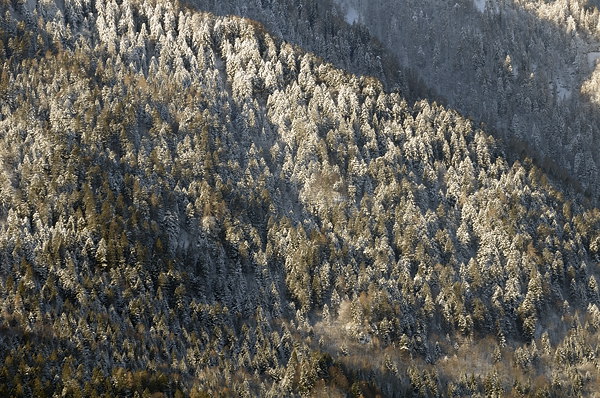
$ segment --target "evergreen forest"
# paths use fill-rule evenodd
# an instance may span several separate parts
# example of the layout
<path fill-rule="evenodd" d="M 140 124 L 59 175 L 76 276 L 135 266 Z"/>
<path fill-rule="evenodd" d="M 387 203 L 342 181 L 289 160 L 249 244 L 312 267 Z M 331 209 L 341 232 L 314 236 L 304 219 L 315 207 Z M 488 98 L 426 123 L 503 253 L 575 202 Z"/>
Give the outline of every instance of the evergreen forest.
<path fill-rule="evenodd" d="M 261 0 L 224 2 L 193 0 L 1 0 L 0 17 L 0 397 L 576 397 L 600 395 L 600 253 L 598 72 L 588 60 L 600 18 L 595 4 L 579 1 L 495 1 L 438 1 L 375 1 Z M 356 21 L 348 21 L 349 9 L 358 12 Z M 564 82 L 547 85 L 565 72 Z"/>

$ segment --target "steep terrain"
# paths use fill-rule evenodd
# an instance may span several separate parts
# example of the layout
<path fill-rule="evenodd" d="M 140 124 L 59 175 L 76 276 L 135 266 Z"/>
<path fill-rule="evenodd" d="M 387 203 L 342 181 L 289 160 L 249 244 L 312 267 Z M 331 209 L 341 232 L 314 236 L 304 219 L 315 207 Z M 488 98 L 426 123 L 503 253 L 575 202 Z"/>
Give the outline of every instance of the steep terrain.
<path fill-rule="evenodd" d="M 495 135 L 516 151 L 521 151 L 535 157 L 539 164 L 569 184 L 576 186 L 597 204 L 600 197 L 600 158 L 597 150 L 600 146 L 600 104 L 598 94 L 600 90 L 600 68 L 597 63 L 600 46 L 600 15 L 596 2 L 563 0 L 552 1 L 532 0 L 465 0 L 448 2 L 430 1 L 386 1 L 338 0 L 343 8 L 358 13 L 357 21 L 396 55 L 398 63 L 418 76 L 438 100 L 488 126 Z"/>
<path fill-rule="evenodd" d="M 269 35 L 259 23 L 235 17 L 218 17 L 163 0 L 6 2 L 2 4 L 0 98 L 0 284 L 0 396 L 151 396 L 154 392 L 170 396 L 403 396 L 537 394 L 573 396 L 598 392 L 600 213 L 575 189 L 547 177 L 529 158 L 511 161 L 506 148 L 456 112 L 425 101 L 410 105 L 397 93 L 388 94 L 377 79 L 351 75 L 286 42 Z"/>
<path fill-rule="evenodd" d="M 379 79 L 389 91 L 399 89 L 405 94 L 416 98 L 425 94 L 418 79 L 406 76 L 408 71 L 401 68 L 394 54 L 388 50 L 362 25 L 348 25 L 348 18 L 333 0 L 279 0 L 273 1 L 251 0 L 239 1 L 185 0 L 184 4 L 222 16 L 233 15 L 244 17 L 259 21 L 268 29 L 270 33 L 313 53 L 338 67 L 354 74 L 373 76 Z"/>

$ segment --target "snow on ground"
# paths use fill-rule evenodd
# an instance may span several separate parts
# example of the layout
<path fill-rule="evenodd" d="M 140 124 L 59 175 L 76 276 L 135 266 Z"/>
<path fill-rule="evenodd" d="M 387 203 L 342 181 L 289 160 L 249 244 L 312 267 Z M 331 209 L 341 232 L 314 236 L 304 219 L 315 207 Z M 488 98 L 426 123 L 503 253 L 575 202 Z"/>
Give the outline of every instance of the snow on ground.
<path fill-rule="evenodd" d="M 353 2 L 355 4 L 352 0 L 333 0 L 340 6 L 340 10 L 344 13 L 344 18 L 347 23 L 351 25 L 359 22 L 360 15 L 357 9 L 353 6 Z"/>
<path fill-rule="evenodd" d="M 33 0 L 28 0 L 24 3 L 26 3 L 26 8 L 31 11 L 33 11 L 36 7 L 36 5 L 37 1 Z"/>
<path fill-rule="evenodd" d="M 354 23 L 358 22 L 359 16 L 359 15 L 356 9 L 350 6 L 348 6 L 348 8 L 346 12 L 345 19 L 348 24 L 354 24 Z"/>
<path fill-rule="evenodd" d="M 600 52 L 591 52 L 587 53 L 587 58 L 588 64 L 590 68 L 594 68 L 596 64 L 596 62 L 600 57 Z"/>
<path fill-rule="evenodd" d="M 556 85 L 557 95 L 559 100 L 565 100 L 570 98 L 571 96 L 571 90 L 566 83 L 559 78 L 557 78 L 555 83 Z"/>
<path fill-rule="evenodd" d="M 485 11 L 486 4 L 487 0 L 474 0 L 474 4 L 478 11 L 482 13 Z"/>

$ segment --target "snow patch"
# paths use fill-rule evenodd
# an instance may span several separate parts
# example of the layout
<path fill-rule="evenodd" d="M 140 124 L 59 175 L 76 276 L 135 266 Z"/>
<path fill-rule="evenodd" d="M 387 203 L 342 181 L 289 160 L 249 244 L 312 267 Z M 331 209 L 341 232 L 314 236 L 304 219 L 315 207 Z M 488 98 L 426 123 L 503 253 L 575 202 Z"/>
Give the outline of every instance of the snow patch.
<path fill-rule="evenodd" d="M 338 10 L 339 9 L 343 16 L 346 22 L 351 25 L 355 23 L 358 23 L 360 18 L 360 14 L 356 6 L 356 2 L 349 0 L 333 0 L 339 6 Z"/>
<path fill-rule="evenodd" d="M 476 8 L 480 13 L 484 13 L 487 1 L 488 0 L 474 0 L 474 4 Z"/>
<path fill-rule="evenodd" d="M 26 7 L 31 13 L 36 7 L 37 1 L 35 0 L 27 0 L 26 3 Z"/>
<path fill-rule="evenodd" d="M 596 51 L 598 52 L 591 52 L 587 53 L 587 57 L 588 65 L 590 68 L 594 68 L 596 64 L 596 62 L 600 57 L 600 51 Z"/>
<path fill-rule="evenodd" d="M 353 7 L 349 6 L 346 11 L 345 17 L 344 18 L 348 24 L 352 24 L 357 23 L 359 19 L 359 15 L 357 10 Z"/>
<path fill-rule="evenodd" d="M 551 90 L 555 90 L 556 96 L 558 100 L 563 101 L 571 98 L 572 94 L 572 91 L 569 85 L 565 80 L 565 79 L 560 77 L 556 77 L 553 82 L 548 85 Z"/>
<path fill-rule="evenodd" d="M 561 81 L 557 81 L 557 86 L 556 84 L 558 98 L 561 100 L 569 99 L 571 96 L 571 90 L 562 82 Z"/>
<path fill-rule="evenodd" d="M 178 249 L 183 249 L 184 251 L 188 250 L 191 244 L 191 238 L 190 234 L 186 231 L 182 229 L 178 240 Z"/>

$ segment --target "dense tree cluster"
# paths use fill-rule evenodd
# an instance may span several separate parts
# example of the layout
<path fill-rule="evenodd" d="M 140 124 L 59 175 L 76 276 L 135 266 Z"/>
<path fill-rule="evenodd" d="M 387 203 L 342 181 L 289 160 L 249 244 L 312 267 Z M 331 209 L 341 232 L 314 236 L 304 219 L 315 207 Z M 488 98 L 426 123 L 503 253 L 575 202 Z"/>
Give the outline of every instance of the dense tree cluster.
<path fill-rule="evenodd" d="M 500 137 L 516 151 L 522 150 L 532 156 L 547 170 L 572 185 L 576 185 L 598 204 L 600 172 L 600 159 L 596 150 L 600 142 L 599 81 L 600 69 L 596 67 L 600 52 L 600 15 L 597 2 L 585 0 L 561 0 L 553 1 L 531 0 L 464 0 L 448 2 L 412 0 L 399 2 L 389 1 L 337 0 L 345 10 L 351 9 L 360 15 L 359 21 L 391 51 L 396 53 L 398 62 L 419 77 L 430 90 L 429 95 L 437 98 L 445 104 L 488 125 L 496 137 Z"/>
<path fill-rule="evenodd" d="M 275 33 L 320 55 L 340 67 L 356 73 L 377 76 L 388 87 L 399 87 L 407 99 L 433 98 L 488 125 L 495 136 L 504 140 L 514 153 L 521 152 L 536 159 L 545 171 L 577 188 L 598 204 L 599 159 L 594 149 L 598 143 L 598 96 L 599 72 L 595 70 L 600 51 L 597 29 L 599 17 L 597 1 L 481 0 L 464 0 L 452 3 L 412 1 L 395 2 L 351 0 L 321 1 L 280 1 L 216 2 L 208 0 L 187 0 L 190 4 L 221 14 L 231 13 L 259 20 Z"/>
<path fill-rule="evenodd" d="M 393 53 L 387 49 L 362 25 L 349 25 L 346 21 L 343 13 L 334 0 L 283 0 L 269 1 L 257 0 L 235 1 L 201 0 L 186 0 L 182 3 L 219 15 L 236 15 L 259 21 L 275 36 L 282 37 L 286 40 L 325 59 L 338 67 L 354 74 L 376 76 L 389 89 L 401 89 L 404 94 L 416 97 L 424 95 L 424 90 L 419 87 L 420 83 L 416 77 L 407 78 L 408 71 L 400 67 Z"/>
<path fill-rule="evenodd" d="M 368 396 L 512 394 L 582 395 L 597 390 L 600 316 L 599 303 L 600 212 L 573 189 L 547 177 L 531 159 L 510 160 L 504 146 L 455 112 L 425 101 L 410 105 L 397 93 L 386 93 L 378 79 L 353 76 L 265 32 L 259 23 L 234 17 L 218 17 L 163 0 L 82 1 L 2 3 L 0 99 L 0 309 L 0 396 L 150 396 L 156 392 L 171 396 Z"/>

